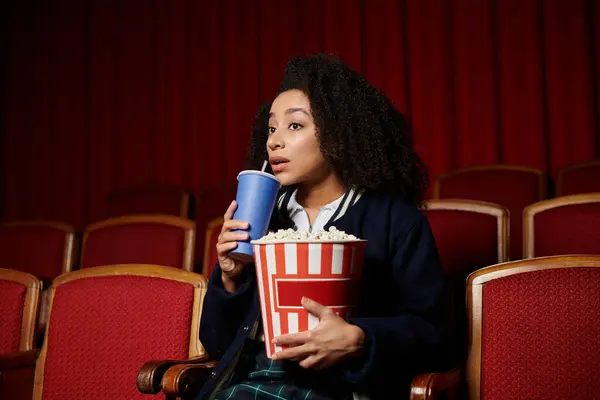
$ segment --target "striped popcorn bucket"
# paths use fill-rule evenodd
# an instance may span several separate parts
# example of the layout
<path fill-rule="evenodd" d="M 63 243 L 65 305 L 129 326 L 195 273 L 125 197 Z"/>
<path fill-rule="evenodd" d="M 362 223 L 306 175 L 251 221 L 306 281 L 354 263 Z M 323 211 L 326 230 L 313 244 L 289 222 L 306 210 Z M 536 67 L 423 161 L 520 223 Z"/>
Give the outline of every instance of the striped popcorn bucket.
<path fill-rule="evenodd" d="M 256 269 L 267 357 L 287 347 L 271 344 L 272 339 L 280 335 L 310 330 L 318 323 L 318 319 L 303 308 L 301 304 L 302 297 L 307 297 L 330 308 L 343 318 L 347 318 L 354 308 L 358 305 L 360 286 L 362 276 L 366 241 L 362 240 L 351 241 L 326 241 L 275 243 L 253 243 Z"/>

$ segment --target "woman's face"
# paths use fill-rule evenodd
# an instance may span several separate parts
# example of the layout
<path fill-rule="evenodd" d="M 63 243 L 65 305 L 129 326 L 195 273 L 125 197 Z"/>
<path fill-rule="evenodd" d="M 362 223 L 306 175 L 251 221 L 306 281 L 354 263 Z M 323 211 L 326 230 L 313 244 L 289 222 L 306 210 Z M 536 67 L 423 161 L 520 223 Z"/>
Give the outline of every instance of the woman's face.
<path fill-rule="evenodd" d="M 300 90 L 290 90 L 280 94 L 274 101 L 270 110 L 267 149 L 269 160 L 274 173 L 283 186 L 302 184 L 308 184 L 321 181 L 331 173 L 326 161 L 321 152 L 316 128 L 311 111 L 309 98 Z"/>

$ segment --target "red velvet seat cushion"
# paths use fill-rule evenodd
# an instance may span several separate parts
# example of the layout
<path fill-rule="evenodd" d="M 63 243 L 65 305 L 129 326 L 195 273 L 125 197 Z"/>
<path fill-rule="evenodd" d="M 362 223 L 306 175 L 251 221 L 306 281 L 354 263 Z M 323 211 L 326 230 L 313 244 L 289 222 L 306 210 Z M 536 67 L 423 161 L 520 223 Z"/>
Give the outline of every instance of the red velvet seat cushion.
<path fill-rule="evenodd" d="M 600 392 L 600 381 L 598 373 L 600 369 L 600 325 L 598 321 L 600 306 L 600 268 L 567 268 L 540 271 L 520 274 L 494 280 L 485 284 L 483 292 L 482 377 L 482 399 L 598 399 Z"/>
<path fill-rule="evenodd" d="M 140 368 L 145 362 L 154 359 L 188 358 L 193 298 L 193 289 L 191 285 L 166 279 L 134 276 L 111 276 L 79 279 L 62 285 L 57 288 L 53 302 L 48 329 L 47 354 L 44 369 L 43 396 L 44 400 L 75 399 L 97 400 L 114 399 L 147 399 L 152 397 L 140 394 L 136 387 L 136 378 Z M 153 396 L 160 399 L 165 396 Z"/>
<path fill-rule="evenodd" d="M 537 213 L 534 217 L 534 253 L 536 257 L 554 255 L 577 254 L 600 254 L 600 203 L 588 203 L 586 204 L 577 204 L 554 208 Z"/>
<path fill-rule="evenodd" d="M 3 266 L 9 268 L 32 274 L 47 283 L 62 273 L 66 235 L 65 231 L 46 226 L 39 226 L 27 225 L 25 226 L 8 226 L 0 228 L 0 252 Z"/>
<path fill-rule="evenodd" d="M 510 258 L 514 260 L 522 259 L 522 214 L 525 207 L 540 200 L 539 195 L 539 175 L 527 171 L 499 170 L 487 170 L 483 171 L 472 171 L 448 176 L 439 183 L 439 198 L 454 198 L 480 200 L 499 204 L 509 209 L 511 218 L 510 233 L 511 240 L 510 245 Z"/>
<path fill-rule="evenodd" d="M 156 223 L 132 223 L 110 226 L 97 229 L 90 232 L 84 244 L 82 268 L 97 266 L 119 264 L 153 264 L 181 268 L 183 260 L 183 254 L 185 243 L 185 231 L 181 227 Z"/>
<path fill-rule="evenodd" d="M 24 305 L 25 303 L 26 287 L 22 284 L 11 281 L 0 279 L 0 354 L 14 352 L 19 350 Z"/>
<path fill-rule="evenodd" d="M 600 163 L 594 164 L 588 166 L 567 171 L 562 176 L 562 189 L 560 195 L 566 195 L 596 192 L 600 192 Z"/>

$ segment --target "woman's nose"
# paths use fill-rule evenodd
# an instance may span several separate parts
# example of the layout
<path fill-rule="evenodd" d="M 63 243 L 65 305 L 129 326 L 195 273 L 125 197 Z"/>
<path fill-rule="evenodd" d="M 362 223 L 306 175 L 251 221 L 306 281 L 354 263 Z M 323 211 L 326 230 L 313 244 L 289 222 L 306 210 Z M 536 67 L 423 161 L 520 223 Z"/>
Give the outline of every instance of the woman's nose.
<path fill-rule="evenodd" d="M 271 151 L 278 149 L 284 148 L 285 146 L 283 141 L 278 133 L 277 129 L 275 132 L 271 133 L 267 141 L 267 146 Z"/>

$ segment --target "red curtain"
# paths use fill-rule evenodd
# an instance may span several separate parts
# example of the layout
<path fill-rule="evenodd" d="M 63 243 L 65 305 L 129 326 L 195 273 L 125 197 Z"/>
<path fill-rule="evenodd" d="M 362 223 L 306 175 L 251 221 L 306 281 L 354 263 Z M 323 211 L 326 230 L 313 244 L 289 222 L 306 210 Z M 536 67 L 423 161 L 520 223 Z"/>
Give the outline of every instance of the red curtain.
<path fill-rule="evenodd" d="M 600 157 L 598 82 L 600 59 L 600 6 L 593 0 L 306 0 L 302 1 L 260 0 L 197 1 L 193 0 L 25 0 L 13 3 L 3 39 L 5 49 L 2 166 L 3 214 L 6 219 L 55 218 L 80 226 L 101 216 L 103 198 L 115 188 L 149 182 L 176 184 L 195 189 L 224 180 L 232 180 L 242 167 L 253 115 L 259 104 L 273 96 L 287 58 L 322 51 L 336 53 L 389 95 L 414 124 L 416 146 L 433 174 L 460 167 L 498 163 L 520 164 L 543 169 L 553 174 L 565 165 Z"/>

